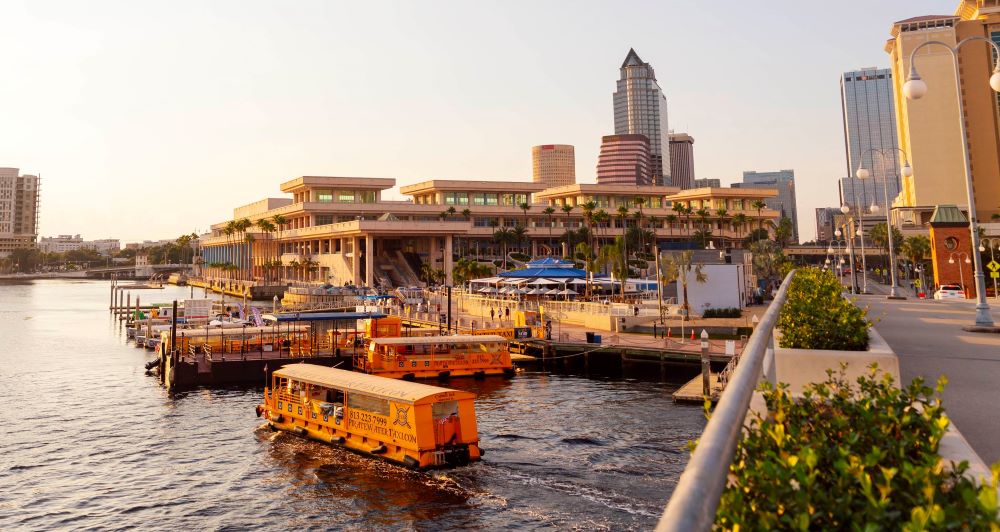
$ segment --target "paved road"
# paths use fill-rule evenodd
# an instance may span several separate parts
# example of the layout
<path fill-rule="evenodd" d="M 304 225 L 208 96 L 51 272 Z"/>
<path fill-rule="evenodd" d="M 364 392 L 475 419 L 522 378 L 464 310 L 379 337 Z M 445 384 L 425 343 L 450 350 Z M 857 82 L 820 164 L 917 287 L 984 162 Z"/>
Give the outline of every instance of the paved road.
<path fill-rule="evenodd" d="M 890 301 L 879 295 L 863 295 L 858 297 L 858 305 L 869 305 L 869 318 L 875 321 L 875 327 L 899 356 L 902 379 L 907 383 L 918 375 L 933 384 L 939 375 L 945 374 L 950 381 L 944 393 L 944 405 L 953 421 L 979 455 L 989 464 L 1000 459 L 1000 351 L 1000 334 L 969 333 L 961 330 L 962 325 L 971 325 L 975 316 L 974 302 L 921 300 L 912 298 L 901 301 Z M 1000 305 L 991 299 L 994 320 L 1000 325 Z M 880 286 L 872 292 L 887 292 L 887 287 Z M 869 280 L 869 289 L 874 288 Z"/>

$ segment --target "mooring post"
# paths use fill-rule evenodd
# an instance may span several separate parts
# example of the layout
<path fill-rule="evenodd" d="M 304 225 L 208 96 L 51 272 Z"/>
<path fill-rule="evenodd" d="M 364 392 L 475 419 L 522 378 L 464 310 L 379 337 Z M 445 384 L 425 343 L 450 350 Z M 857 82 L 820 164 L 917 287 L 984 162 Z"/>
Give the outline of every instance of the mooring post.
<path fill-rule="evenodd" d="M 131 311 L 131 293 L 130 291 L 127 295 L 126 311 L 125 318 L 126 324 L 128 321 L 128 315 Z"/>
<path fill-rule="evenodd" d="M 707 331 L 703 329 L 701 333 L 701 364 L 702 374 L 703 394 L 706 398 L 710 397 L 710 369 L 709 350 L 708 335 Z"/>

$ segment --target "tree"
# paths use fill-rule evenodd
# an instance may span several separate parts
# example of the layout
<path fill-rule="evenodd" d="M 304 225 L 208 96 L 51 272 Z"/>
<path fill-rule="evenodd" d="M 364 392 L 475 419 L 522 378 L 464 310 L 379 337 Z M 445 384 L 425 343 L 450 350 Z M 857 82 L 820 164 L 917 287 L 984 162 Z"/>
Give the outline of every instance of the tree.
<path fill-rule="evenodd" d="M 682 305 L 685 317 L 690 316 L 690 311 L 688 295 L 688 280 L 689 274 L 693 274 L 694 280 L 700 284 L 707 282 L 707 276 L 703 273 L 701 264 L 692 264 L 693 251 L 683 251 L 678 253 L 669 253 L 662 256 L 660 262 L 660 275 L 659 282 L 664 284 L 676 280 L 681 286 Z"/>
<path fill-rule="evenodd" d="M 461 215 L 467 220 L 465 221 L 471 221 L 472 211 L 468 208 L 466 208 L 461 211 Z"/>
<path fill-rule="evenodd" d="M 575 248 L 576 258 L 584 261 L 586 271 L 590 273 L 596 273 L 596 263 L 593 251 L 589 244 L 580 241 Z M 588 298 L 591 294 L 591 286 L 590 281 L 591 275 L 587 275 L 586 294 Z"/>
<path fill-rule="evenodd" d="M 610 227 L 610 221 L 611 217 L 609 213 L 602 208 L 594 213 L 594 221 L 597 227 L 605 227 L 605 223 L 609 229 Z M 600 235 L 595 232 L 595 238 L 598 246 L 594 249 L 596 254 L 601 244 Z"/>
<path fill-rule="evenodd" d="M 521 246 L 527 241 L 527 230 L 523 225 L 517 224 L 511 232 L 513 240 L 517 244 L 518 248 L 522 250 L 527 254 L 529 250 Z"/>
<path fill-rule="evenodd" d="M 664 219 L 668 229 L 668 236 L 672 236 L 672 230 L 673 226 L 677 220 L 679 216 L 672 214 L 664 216 Z"/>
<path fill-rule="evenodd" d="M 783 248 L 787 247 L 793 236 L 793 228 L 791 220 L 786 217 L 782 217 L 775 231 L 775 241 Z"/>
<path fill-rule="evenodd" d="M 719 225 L 720 235 L 722 238 L 722 242 L 724 242 L 724 232 L 726 228 L 726 223 L 729 216 L 729 211 L 725 208 L 720 208 L 715 211 L 715 213 L 719 220 Z M 720 245 L 720 247 L 725 247 L 724 245 Z"/>
<path fill-rule="evenodd" d="M 749 220 L 749 217 L 745 213 L 741 212 L 733 216 L 733 224 L 736 228 L 737 234 L 737 238 L 742 241 L 742 234 L 745 227 Z"/>
<path fill-rule="evenodd" d="M 703 207 L 695 211 L 695 215 L 697 215 L 701 223 L 702 229 L 700 232 L 702 241 L 702 248 L 707 247 L 707 237 L 712 234 L 707 225 L 707 221 L 711 213 L 707 208 Z"/>
<path fill-rule="evenodd" d="M 615 238 L 613 243 L 602 246 L 597 260 L 598 266 L 602 268 L 608 265 L 613 276 L 620 280 L 621 290 L 621 300 L 625 301 L 625 293 L 626 281 L 629 275 L 628 257 L 626 247 L 625 238 L 620 236 Z"/>
<path fill-rule="evenodd" d="M 531 206 L 528 202 L 522 202 L 517 206 L 523 211 L 524 217 L 524 226 L 528 228 L 528 222 L 527 213 Z"/>
<path fill-rule="evenodd" d="M 761 215 L 763 209 L 766 208 L 766 203 L 762 200 L 758 199 L 751 203 L 751 207 L 757 211 L 757 215 L 759 227 L 759 229 L 763 229 L 763 219 Z"/>
<path fill-rule="evenodd" d="M 915 270 L 918 265 L 927 257 L 931 250 L 930 242 L 928 237 L 923 235 L 916 235 L 905 238 L 900 247 L 900 251 L 911 263 L 913 267 L 911 273 Z"/>
<path fill-rule="evenodd" d="M 263 261 L 265 282 L 270 282 L 271 258 L 271 249 L 274 237 L 275 228 L 275 224 L 271 221 L 265 218 L 261 218 L 254 224 L 268 237 L 267 242 L 262 246 L 265 251 L 264 254 L 264 263 Z"/>
<path fill-rule="evenodd" d="M 547 222 L 549 229 L 549 242 L 548 242 L 550 250 L 553 248 L 552 239 L 552 232 L 553 226 L 552 217 L 556 210 L 550 206 L 545 208 L 542 212 L 548 218 Z"/>
<path fill-rule="evenodd" d="M 888 261 L 887 259 L 889 247 L 889 240 L 885 222 L 881 222 L 874 225 L 869 231 L 869 238 L 875 246 L 879 248 L 883 255 L 883 263 L 888 268 Z M 892 232 L 893 243 L 900 243 L 904 241 L 901 231 L 893 225 Z"/>
<path fill-rule="evenodd" d="M 493 241 L 501 246 L 503 261 L 503 269 L 507 269 L 507 245 L 512 242 L 513 238 L 512 232 L 507 227 L 502 227 L 495 230 L 493 234 Z"/>
<path fill-rule="evenodd" d="M 758 240 L 750 245 L 754 270 L 757 277 L 772 282 L 778 278 L 782 267 L 787 261 L 780 247 L 777 243 L 770 240 Z"/>

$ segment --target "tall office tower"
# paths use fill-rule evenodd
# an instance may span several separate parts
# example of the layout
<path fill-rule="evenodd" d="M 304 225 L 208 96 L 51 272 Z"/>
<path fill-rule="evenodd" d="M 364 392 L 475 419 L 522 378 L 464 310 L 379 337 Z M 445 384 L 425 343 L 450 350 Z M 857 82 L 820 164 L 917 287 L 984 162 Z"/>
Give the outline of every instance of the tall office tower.
<path fill-rule="evenodd" d="M 838 207 L 815 208 L 816 218 L 816 241 L 829 243 L 835 238 L 835 234 L 837 222 L 837 217 L 843 215 Z"/>
<path fill-rule="evenodd" d="M 778 190 L 778 196 L 764 200 L 768 208 L 778 211 L 782 217 L 790 218 L 793 228 L 793 240 L 798 243 L 798 222 L 794 178 L 794 170 L 785 169 L 777 171 L 767 172 L 743 171 L 743 182 L 731 184 L 733 188 L 769 188 Z"/>
<path fill-rule="evenodd" d="M 670 150 L 668 135 L 667 101 L 657 81 L 652 67 L 641 60 L 634 50 L 630 49 L 620 68 L 620 78 L 617 82 L 617 89 L 613 95 L 615 135 L 638 134 L 644 135 L 649 139 L 653 185 L 671 185 Z"/>
<path fill-rule="evenodd" d="M 890 175 L 885 180 L 881 177 L 862 179 L 855 177 L 841 178 L 838 184 L 841 205 L 848 205 L 853 208 L 856 206 L 868 209 L 873 204 L 880 207 L 880 212 L 884 217 L 885 209 L 889 207 L 900 192 L 899 181 L 895 176 Z M 884 196 L 888 190 L 888 199 Z"/>
<path fill-rule="evenodd" d="M 543 184 L 548 188 L 558 186 L 575 184 L 575 151 L 573 145 L 552 144 L 532 146 L 532 160 L 533 182 Z"/>
<path fill-rule="evenodd" d="M 18 168 L 0 168 L 0 257 L 7 257 L 14 249 L 34 247 L 37 236 L 38 203 L 39 193 L 39 177 L 31 175 L 20 175 Z"/>
<path fill-rule="evenodd" d="M 645 135 L 635 134 L 633 135 L 614 135 L 602 137 L 602 142 L 597 167 L 597 184 L 605 184 L 654 185 L 650 165 L 651 160 L 649 139 Z"/>
<path fill-rule="evenodd" d="M 921 225 L 929 220 L 934 205 L 953 204 L 963 207 L 968 204 L 960 120 L 966 124 L 977 216 L 980 221 L 989 221 L 994 214 L 1000 214 L 1000 117 L 998 113 L 998 94 L 990 89 L 989 80 L 993 67 L 992 51 L 985 42 L 968 42 L 959 49 L 959 82 L 965 112 L 960 116 L 956 91 L 955 72 L 951 53 L 941 46 L 926 46 L 917 55 L 916 68 L 929 90 L 920 100 L 907 100 L 901 91 L 910 68 L 910 54 L 918 46 L 933 39 L 951 46 L 970 37 L 982 37 L 1000 44 L 1000 6 L 997 0 L 961 0 L 953 16 L 941 15 L 919 16 L 894 23 L 884 50 L 890 55 L 896 106 L 896 116 L 899 146 L 906 154 L 914 171 L 912 177 L 903 177 L 899 206 L 919 216 L 903 217 L 903 223 Z"/>
<path fill-rule="evenodd" d="M 694 188 L 695 175 L 693 157 L 693 150 L 694 138 L 685 133 L 672 133 L 668 135 L 670 152 L 670 164 L 672 185 L 685 189 Z"/>
<path fill-rule="evenodd" d="M 707 187 L 714 188 L 722 188 L 721 180 L 717 178 L 703 178 L 699 179 L 694 180 L 693 188 L 703 188 Z"/>
<path fill-rule="evenodd" d="M 892 91 L 892 73 L 890 69 L 879 69 L 872 67 L 843 73 L 840 80 L 841 98 L 847 170 L 847 176 L 855 176 L 860 164 L 874 175 L 881 177 L 882 171 L 892 181 L 898 181 L 900 167 L 896 126 L 894 97 Z M 884 158 L 869 150 L 880 149 Z M 898 185 L 888 187 L 898 193 Z"/>

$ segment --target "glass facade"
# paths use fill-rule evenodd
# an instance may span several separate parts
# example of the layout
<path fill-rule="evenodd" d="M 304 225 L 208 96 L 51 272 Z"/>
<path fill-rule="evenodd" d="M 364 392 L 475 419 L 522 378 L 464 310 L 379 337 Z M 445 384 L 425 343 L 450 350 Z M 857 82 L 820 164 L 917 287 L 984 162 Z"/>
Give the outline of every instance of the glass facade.
<path fill-rule="evenodd" d="M 655 77 L 655 73 L 650 64 L 642 61 L 634 50 L 630 50 L 620 69 L 620 78 L 617 82 L 617 89 L 613 95 L 615 135 L 642 134 L 649 138 L 651 171 L 653 183 L 659 185 L 670 185 L 670 152 L 668 134 L 667 101 Z"/>
<path fill-rule="evenodd" d="M 765 172 L 743 171 L 743 183 L 734 183 L 731 188 L 764 188 L 775 189 L 779 192 L 777 197 L 765 198 L 764 201 L 768 208 L 779 212 L 781 216 L 789 218 L 793 225 L 793 240 L 798 243 L 798 222 L 794 175 L 794 170 L 778 170 L 780 171 Z M 750 207 L 751 202 L 747 202 L 746 207 Z"/>
<path fill-rule="evenodd" d="M 885 176 L 892 176 L 897 182 L 890 190 L 899 190 L 899 155 L 896 149 L 898 145 L 891 69 L 864 69 L 844 73 L 841 78 L 842 111 L 848 176 L 855 176 L 860 164 L 874 175 L 881 175 L 883 161 Z M 884 162 L 876 152 L 871 152 L 872 147 L 885 152 Z"/>

